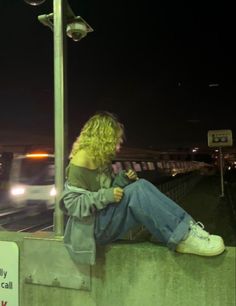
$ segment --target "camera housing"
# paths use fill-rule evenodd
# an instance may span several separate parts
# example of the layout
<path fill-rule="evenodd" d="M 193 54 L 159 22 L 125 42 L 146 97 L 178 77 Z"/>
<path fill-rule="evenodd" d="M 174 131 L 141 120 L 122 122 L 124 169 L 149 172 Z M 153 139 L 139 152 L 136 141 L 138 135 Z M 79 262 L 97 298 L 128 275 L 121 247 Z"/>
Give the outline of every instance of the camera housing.
<path fill-rule="evenodd" d="M 70 15 L 68 19 L 67 18 L 66 32 L 67 36 L 71 38 L 75 41 L 79 41 L 86 36 L 88 32 L 93 32 L 93 30 L 89 24 L 80 16 L 75 17 Z M 53 13 L 51 13 L 46 15 L 46 14 L 38 16 L 38 20 L 44 25 L 47 26 L 53 31 L 54 26 L 53 21 L 54 18 Z"/>
<path fill-rule="evenodd" d="M 82 17 L 78 16 L 73 19 L 73 21 L 67 24 L 66 31 L 67 36 L 71 38 L 75 41 L 79 41 L 86 36 L 88 32 L 92 32 L 93 30 L 85 21 Z"/>

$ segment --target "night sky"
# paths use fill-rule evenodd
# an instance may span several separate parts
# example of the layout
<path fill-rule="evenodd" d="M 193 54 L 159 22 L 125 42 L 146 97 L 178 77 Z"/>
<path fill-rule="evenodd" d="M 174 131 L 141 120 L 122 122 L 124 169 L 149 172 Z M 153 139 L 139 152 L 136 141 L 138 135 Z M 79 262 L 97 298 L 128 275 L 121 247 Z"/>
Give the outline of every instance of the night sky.
<path fill-rule="evenodd" d="M 213 129 L 231 129 L 236 135 L 235 102 L 236 95 L 235 86 L 236 75 L 235 64 L 235 21 L 234 10 L 228 2 L 212 1 L 199 2 L 175 1 L 146 1 L 122 0 L 118 1 L 68 0 L 74 13 L 83 17 L 95 31 L 79 42 L 75 42 L 68 38 L 67 42 L 68 78 L 68 111 L 69 145 L 73 141 L 85 121 L 97 110 L 107 110 L 116 113 L 125 125 L 127 137 L 127 146 L 150 148 L 186 148 L 194 146 L 207 147 L 207 131 Z M 53 12 L 52 0 L 48 0 L 39 7 L 28 6 L 23 0 L 0 0 L 1 26 L 0 71 L 0 99 L 1 103 L 0 122 L 0 144 L 13 143 L 47 143 L 53 140 L 54 117 L 53 110 L 53 32 L 39 23 L 36 16 Z"/>

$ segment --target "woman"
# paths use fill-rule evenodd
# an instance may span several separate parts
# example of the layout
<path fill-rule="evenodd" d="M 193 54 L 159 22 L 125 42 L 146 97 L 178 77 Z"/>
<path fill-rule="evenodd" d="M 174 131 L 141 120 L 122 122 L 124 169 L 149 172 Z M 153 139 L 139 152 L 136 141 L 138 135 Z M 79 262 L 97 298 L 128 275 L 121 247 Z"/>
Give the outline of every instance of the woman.
<path fill-rule="evenodd" d="M 69 217 L 65 231 L 64 242 L 72 258 L 78 263 L 95 264 L 96 244 L 105 244 L 121 238 L 131 229 L 139 225 L 144 225 L 157 240 L 163 243 L 171 250 L 181 253 L 188 253 L 206 256 L 213 256 L 222 253 L 225 247 L 221 236 L 211 235 L 204 230 L 200 223 L 196 223 L 191 216 L 172 200 L 159 191 L 154 185 L 143 179 L 139 179 L 133 170 L 123 171 L 116 175 L 112 173 L 111 163 L 115 155 L 119 151 L 124 138 L 124 128 L 115 115 L 108 112 L 100 112 L 91 117 L 84 125 L 79 136 L 74 143 L 70 155 L 70 162 L 67 168 L 67 178 L 64 191 L 60 203 L 60 207 Z"/>

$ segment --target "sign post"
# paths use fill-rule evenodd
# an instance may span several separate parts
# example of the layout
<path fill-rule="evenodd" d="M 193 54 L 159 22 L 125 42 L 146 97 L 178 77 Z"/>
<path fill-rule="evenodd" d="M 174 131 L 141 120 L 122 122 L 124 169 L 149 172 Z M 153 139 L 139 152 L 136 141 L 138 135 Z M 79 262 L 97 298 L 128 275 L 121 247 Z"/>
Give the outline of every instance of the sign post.
<path fill-rule="evenodd" d="M 221 195 L 219 196 L 224 197 L 224 178 L 223 174 L 224 170 L 223 172 L 224 166 L 224 162 L 223 158 L 222 147 L 219 147 L 220 164 L 220 168 L 221 184 Z"/>
<path fill-rule="evenodd" d="M 224 197 L 224 179 L 223 174 L 224 162 L 223 158 L 222 147 L 231 146 L 233 145 L 232 132 L 231 130 L 209 130 L 208 133 L 208 146 L 211 147 L 218 147 L 219 149 L 220 172 L 221 180 L 221 197 Z"/>

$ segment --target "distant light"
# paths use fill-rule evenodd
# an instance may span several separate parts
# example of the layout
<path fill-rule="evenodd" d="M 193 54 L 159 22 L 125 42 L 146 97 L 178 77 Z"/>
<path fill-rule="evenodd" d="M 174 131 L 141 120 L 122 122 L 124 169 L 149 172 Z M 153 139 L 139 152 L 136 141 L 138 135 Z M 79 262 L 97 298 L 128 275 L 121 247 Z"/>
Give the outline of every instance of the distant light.
<path fill-rule="evenodd" d="M 39 158 L 46 157 L 50 156 L 46 153 L 38 153 L 34 154 L 26 154 L 26 157 L 31 158 Z"/>
<path fill-rule="evenodd" d="M 37 6 L 45 2 L 47 0 L 23 0 L 28 4 L 29 4 L 33 6 Z"/>
<path fill-rule="evenodd" d="M 200 149 L 197 147 L 193 148 L 192 151 L 193 153 L 198 151 Z"/>
<path fill-rule="evenodd" d="M 219 84 L 217 83 L 212 83 L 207 85 L 210 87 L 219 87 Z"/>

